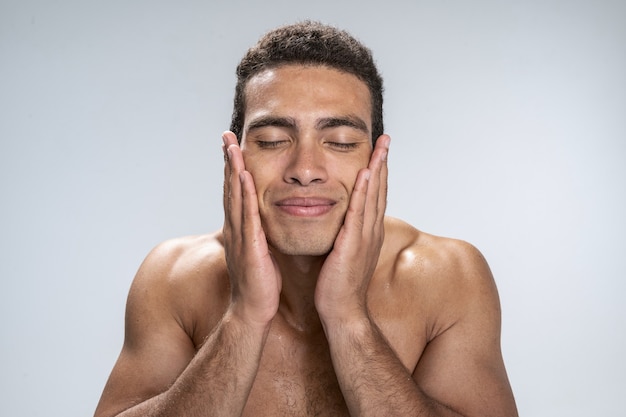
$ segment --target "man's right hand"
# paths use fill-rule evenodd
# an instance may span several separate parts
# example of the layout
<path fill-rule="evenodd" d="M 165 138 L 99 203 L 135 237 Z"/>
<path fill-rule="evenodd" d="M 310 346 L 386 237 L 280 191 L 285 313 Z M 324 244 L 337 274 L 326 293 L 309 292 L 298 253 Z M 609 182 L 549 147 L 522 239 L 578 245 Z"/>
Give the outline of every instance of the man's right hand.
<path fill-rule="evenodd" d="M 224 179 L 224 207 L 225 217 L 223 229 L 225 254 L 231 285 L 231 313 L 249 325 L 267 325 L 277 312 L 281 287 L 281 279 L 278 267 L 269 250 L 259 214 L 257 194 L 252 176 L 245 168 L 243 156 L 236 137 L 233 132 L 224 132 L 223 137 L 223 149 L 225 158 Z"/>

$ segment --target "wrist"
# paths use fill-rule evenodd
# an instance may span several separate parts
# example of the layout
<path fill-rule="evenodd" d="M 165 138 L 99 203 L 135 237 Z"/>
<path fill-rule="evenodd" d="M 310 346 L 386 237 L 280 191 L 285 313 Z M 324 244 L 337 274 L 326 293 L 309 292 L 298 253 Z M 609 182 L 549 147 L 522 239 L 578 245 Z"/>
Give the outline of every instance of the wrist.
<path fill-rule="evenodd" d="M 248 331 L 257 332 L 266 332 L 270 326 L 275 312 L 272 314 L 271 312 L 261 313 L 252 309 L 240 302 L 232 302 L 224 317 L 224 321 L 238 327 L 244 328 Z"/>
<path fill-rule="evenodd" d="M 362 333 L 367 331 L 372 327 L 373 323 L 366 309 L 355 308 L 351 310 L 343 310 L 341 313 L 335 312 L 335 314 L 320 314 L 320 320 L 328 337 L 335 335 L 353 335 L 357 336 Z"/>

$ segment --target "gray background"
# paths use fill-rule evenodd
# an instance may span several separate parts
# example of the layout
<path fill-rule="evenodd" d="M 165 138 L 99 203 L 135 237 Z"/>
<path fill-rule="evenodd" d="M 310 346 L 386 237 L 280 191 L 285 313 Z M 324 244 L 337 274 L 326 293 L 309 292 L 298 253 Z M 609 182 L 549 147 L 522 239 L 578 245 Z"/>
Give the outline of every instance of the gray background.
<path fill-rule="evenodd" d="M 0 1 L 0 334 L 0 416 L 91 416 L 122 342 L 125 297 L 134 273 L 150 248 L 169 237 L 213 231 L 222 225 L 220 133 L 228 127 L 234 83 L 234 67 L 244 51 L 268 28 L 307 17 L 347 28 L 372 48 L 386 80 L 386 127 L 392 136 L 389 214 L 404 219 L 425 231 L 465 239 L 478 246 L 489 260 L 499 286 L 503 308 L 503 352 L 522 416 L 605 416 L 623 414 L 622 396 L 626 389 L 625 285 L 626 187 L 626 9 L 624 1 L 325 1 L 301 2 L 273 0 L 256 3 L 240 1 Z"/>

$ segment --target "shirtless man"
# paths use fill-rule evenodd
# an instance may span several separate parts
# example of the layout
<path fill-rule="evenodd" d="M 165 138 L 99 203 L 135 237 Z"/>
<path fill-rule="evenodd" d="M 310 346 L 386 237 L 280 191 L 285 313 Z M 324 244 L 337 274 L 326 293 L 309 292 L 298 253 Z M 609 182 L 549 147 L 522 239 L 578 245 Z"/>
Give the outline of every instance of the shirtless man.
<path fill-rule="evenodd" d="M 500 316 L 498 296 L 489 268 L 480 253 L 469 244 L 422 233 L 402 221 L 385 217 L 389 137 L 382 132 L 382 83 L 368 50 L 343 31 L 309 22 L 276 29 L 249 51 L 240 64 L 231 131 L 223 135 L 225 160 L 224 199 L 224 229 L 211 235 L 181 238 L 158 245 L 141 265 L 128 296 L 125 343 L 96 410 L 96 417 L 165 416 L 425 416 L 508 417 L 518 415 L 500 351 Z"/>

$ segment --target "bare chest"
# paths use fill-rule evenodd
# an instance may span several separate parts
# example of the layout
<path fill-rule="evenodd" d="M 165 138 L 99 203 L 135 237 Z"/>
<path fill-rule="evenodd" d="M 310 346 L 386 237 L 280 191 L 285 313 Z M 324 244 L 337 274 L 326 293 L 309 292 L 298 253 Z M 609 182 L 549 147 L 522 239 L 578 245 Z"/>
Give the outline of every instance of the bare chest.
<path fill-rule="evenodd" d="M 282 416 L 349 416 L 347 408 L 336 377 L 325 337 L 311 338 L 305 341 L 283 335 L 269 334 L 259 369 L 246 406 L 243 415 L 256 417 L 265 416 L 277 417 Z"/>

